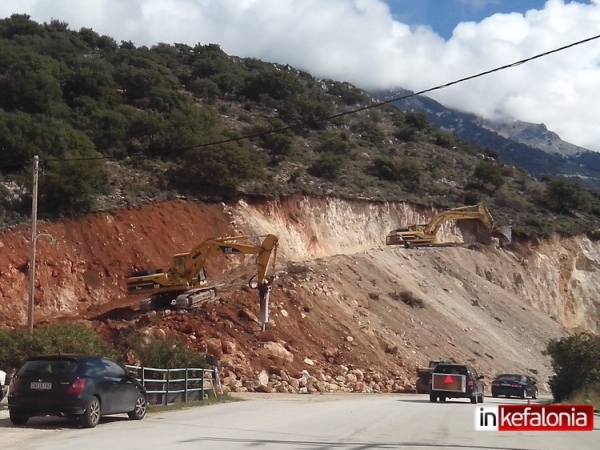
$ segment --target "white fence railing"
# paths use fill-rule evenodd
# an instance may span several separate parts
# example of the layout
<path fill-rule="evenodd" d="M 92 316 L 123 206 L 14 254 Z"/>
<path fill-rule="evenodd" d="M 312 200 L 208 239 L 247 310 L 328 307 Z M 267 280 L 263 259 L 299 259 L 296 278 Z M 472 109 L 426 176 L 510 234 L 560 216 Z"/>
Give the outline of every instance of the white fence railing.
<path fill-rule="evenodd" d="M 207 395 L 207 391 L 214 390 L 214 385 L 217 375 L 214 369 L 190 368 L 161 369 L 130 365 L 126 365 L 126 368 L 136 374 L 136 378 L 142 383 L 146 389 L 149 403 L 165 405 L 179 402 L 200 401 L 205 399 Z"/>

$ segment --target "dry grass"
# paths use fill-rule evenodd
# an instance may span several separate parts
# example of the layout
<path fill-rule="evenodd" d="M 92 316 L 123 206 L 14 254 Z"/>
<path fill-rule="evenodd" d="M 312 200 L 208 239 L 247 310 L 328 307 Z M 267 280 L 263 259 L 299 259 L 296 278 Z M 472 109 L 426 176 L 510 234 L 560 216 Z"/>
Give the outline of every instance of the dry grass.
<path fill-rule="evenodd" d="M 182 402 L 166 405 L 148 405 L 148 412 L 153 413 L 175 411 L 192 408 L 224 403 L 243 401 L 244 400 L 237 397 L 233 397 L 226 393 L 222 394 L 218 394 L 216 397 L 212 394 L 206 399 L 202 401 L 188 402 Z"/>
<path fill-rule="evenodd" d="M 582 390 L 576 393 L 570 398 L 569 403 L 578 404 L 592 404 L 596 410 L 600 410 L 600 383 L 597 383 Z"/>

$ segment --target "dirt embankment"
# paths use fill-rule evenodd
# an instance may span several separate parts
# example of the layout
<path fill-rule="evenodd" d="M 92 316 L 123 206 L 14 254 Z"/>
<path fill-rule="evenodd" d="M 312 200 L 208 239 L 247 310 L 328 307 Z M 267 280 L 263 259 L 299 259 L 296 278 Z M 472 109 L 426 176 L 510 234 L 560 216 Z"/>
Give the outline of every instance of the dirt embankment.
<path fill-rule="evenodd" d="M 377 204 L 295 196 L 277 201 L 241 202 L 229 205 L 201 205 L 184 201 L 168 202 L 94 215 L 63 223 L 44 223 L 39 226 L 40 233 L 49 233 L 59 241 L 53 245 L 41 236 L 38 241 L 38 269 L 35 317 L 40 321 L 84 319 L 109 338 L 128 326 L 151 328 L 180 334 L 195 348 L 218 355 L 225 362 L 224 382 L 230 389 L 290 392 L 349 391 L 399 391 L 411 388 L 415 364 L 446 357 L 473 363 L 489 378 L 499 371 L 528 371 L 543 383 L 551 371 L 542 352 L 549 338 L 562 336 L 568 326 L 598 331 L 600 313 L 598 305 L 600 246 L 584 238 L 564 239 L 506 249 L 474 244 L 468 247 L 409 250 L 384 246 L 386 232 L 403 224 L 425 221 L 433 212 L 427 209 L 416 211 L 404 204 Z M 267 332 L 259 332 L 254 316 L 258 309 L 256 294 L 243 286 L 253 270 L 250 260 L 213 260 L 208 270 L 217 283 L 226 285 L 222 299 L 193 314 L 140 314 L 136 307 L 140 298 L 124 295 L 123 277 L 133 269 L 169 266 L 171 254 L 187 250 L 208 237 L 238 234 L 276 233 L 280 239 L 280 276 L 271 296 L 271 323 Z M 5 326 L 21 326 L 26 322 L 27 272 L 29 229 L 22 228 L 5 231 L 0 237 L 0 305 Z M 440 233 L 446 240 L 471 242 L 478 228 L 472 224 L 447 224 Z M 401 300 L 403 291 L 423 301 L 412 307 Z"/>

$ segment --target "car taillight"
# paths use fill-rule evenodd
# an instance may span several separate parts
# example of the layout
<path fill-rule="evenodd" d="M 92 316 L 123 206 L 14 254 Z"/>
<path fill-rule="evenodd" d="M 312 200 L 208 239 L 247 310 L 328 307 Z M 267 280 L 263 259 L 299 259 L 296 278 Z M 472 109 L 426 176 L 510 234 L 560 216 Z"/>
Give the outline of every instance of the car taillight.
<path fill-rule="evenodd" d="M 467 381 L 467 387 L 471 388 L 475 385 L 474 384 L 473 380 L 469 379 Z"/>
<path fill-rule="evenodd" d="M 77 378 L 68 389 L 67 392 L 70 394 L 80 394 L 84 391 L 85 385 L 85 380 L 83 379 Z"/>
<path fill-rule="evenodd" d="M 17 391 L 16 385 L 14 381 L 15 380 L 11 380 L 9 384 L 9 387 L 8 392 L 11 393 L 16 393 Z"/>
<path fill-rule="evenodd" d="M 492 386 L 499 386 L 500 384 L 499 382 L 495 381 L 493 383 L 492 381 Z"/>

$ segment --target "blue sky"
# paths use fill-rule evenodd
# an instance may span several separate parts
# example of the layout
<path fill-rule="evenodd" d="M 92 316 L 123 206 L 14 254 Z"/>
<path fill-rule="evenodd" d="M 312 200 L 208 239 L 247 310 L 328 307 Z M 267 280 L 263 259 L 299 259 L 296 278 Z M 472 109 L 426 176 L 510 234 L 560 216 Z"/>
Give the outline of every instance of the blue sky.
<path fill-rule="evenodd" d="M 523 14 L 529 10 L 543 8 L 547 0 L 386 0 L 395 18 L 401 22 L 411 25 L 428 25 L 436 32 L 446 39 L 450 38 L 455 27 L 461 22 L 479 22 L 492 15 L 499 13 L 503 14 L 516 12 Z M 591 3 L 586 0 L 580 0 L 579 3 Z"/>
<path fill-rule="evenodd" d="M 117 39 L 149 46 L 159 43 L 218 44 L 228 54 L 284 64 L 307 71 L 315 77 L 345 81 L 368 90 L 403 88 L 421 91 L 535 56 L 600 34 L 600 0 L 85 0 L 0 0 L 0 18 L 24 12 L 40 23 L 56 19 L 69 23 L 71 29 L 90 28 Z M 446 106 L 477 114 L 489 119 L 512 118 L 534 123 L 543 123 L 567 142 L 600 152 L 600 129 L 595 118 L 600 117 L 600 43 L 598 39 L 521 65 L 432 92 L 430 96 Z"/>

